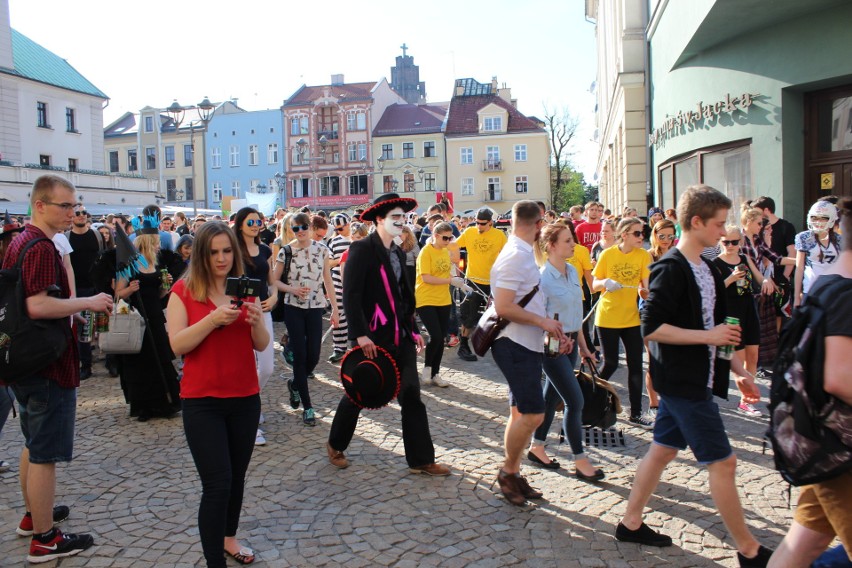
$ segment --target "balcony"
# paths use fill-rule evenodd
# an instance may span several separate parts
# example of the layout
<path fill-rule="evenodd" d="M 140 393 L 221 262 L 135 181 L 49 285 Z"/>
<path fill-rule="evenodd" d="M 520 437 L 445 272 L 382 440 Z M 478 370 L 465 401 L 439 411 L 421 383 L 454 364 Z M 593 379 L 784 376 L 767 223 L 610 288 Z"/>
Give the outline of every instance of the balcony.
<path fill-rule="evenodd" d="M 489 160 L 482 160 L 482 172 L 503 172 L 502 160 L 498 159 L 493 159 Z"/>
<path fill-rule="evenodd" d="M 490 202 L 503 201 L 502 194 L 502 190 L 498 188 L 499 189 L 490 189 L 483 192 L 483 202 Z"/>
<path fill-rule="evenodd" d="M 316 135 L 317 141 L 323 136 L 325 136 L 327 140 L 338 140 L 339 136 L 338 130 L 325 130 L 321 131 L 318 131 Z"/>

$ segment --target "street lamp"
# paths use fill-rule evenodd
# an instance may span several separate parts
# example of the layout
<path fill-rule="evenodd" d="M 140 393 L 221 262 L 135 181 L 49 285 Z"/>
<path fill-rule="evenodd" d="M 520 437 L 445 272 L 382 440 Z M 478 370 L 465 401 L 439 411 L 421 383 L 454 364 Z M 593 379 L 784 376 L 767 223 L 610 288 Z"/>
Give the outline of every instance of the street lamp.
<path fill-rule="evenodd" d="M 198 115 L 198 120 L 191 120 L 189 124 L 190 130 L 190 144 L 192 156 L 192 177 L 193 193 L 192 197 L 193 203 L 193 215 L 197 217 L 197 188 L 195 172 L 195 165 L 194 132 L 195 128 L 199 123 L 205 131 L 207 126 L 211 118 L 215 106 L 206 95 L 201 102 L 194 106 L 183 107 L 175 98 L 173 102 L 166 110 L 171 117 L 175 125 L 176 134 L 185 117 L 185 111 L 195 109 Z M 205 198 L 206 205 L 206 188 L 204 188 Z"/>
<path fill-rule="evenodd" d="M 285 174 L 281 172 L 276 172 L 273 177 L 275 181 L 278 186 L 279 194 L 280 194 L 279 201 L 279 206 L 284 207 L 285 200 L 283 196 L 286 188 L 286 183 L 287 179 Z"/>
<path fill-rule="evenodd" d="M 314 156 L 306 155 L 308 152 L 308 142 L 303 138 L 299 138 L 296 142 L 296 148 L 301 162 L 310 161 L 318 161 L 320 160 L 325 161 L 325 156 L 327 151 L 328 141 L 325 135 L 323 135 L 319 138 L 320 152 L 320 156 Z"/>

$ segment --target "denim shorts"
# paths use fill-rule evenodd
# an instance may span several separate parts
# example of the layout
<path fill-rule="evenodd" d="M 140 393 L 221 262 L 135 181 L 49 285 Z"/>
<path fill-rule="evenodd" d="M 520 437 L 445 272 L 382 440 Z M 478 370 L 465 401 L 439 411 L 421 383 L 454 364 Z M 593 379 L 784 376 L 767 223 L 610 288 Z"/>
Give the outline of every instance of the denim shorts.
<path fill-rule="evenodd" d="M 545 410 L 545 406 L 541 379 L 542 371 L 543 354 L 532 351 L 508 338 L 501 337 L 494 342 L 491 351 L 497 365 L 507 380 L 509 387 L 509 398 L 511 406 L 516 406 L 518 411 L 522 414 L 542 414 Z"/>
<path fill-rule="evenodd" d="M 62 388 L 54 381 L 41 376 L 33 376 L 19 382 L 12 387 L 19 406 L 21 428 L 25 439 L 25 444 L 29 451 L 29 459 L 30 463 L 43 464 L 72 461 L 76 408 L 76 388 Z"/>
<path fill-rule="evenodd" d="M 713 399 L 711 391 L 707 390 L 707 399 L 701 400 L 694 400 L 660 394 L 660 402 L 655 421 L 653 438 L 654 442 L 662 446 L 682 450 L 690 448 L 699 464 L 706 465 L 725 460 L 733 454 L 719 411 L 719 407 Z"/>

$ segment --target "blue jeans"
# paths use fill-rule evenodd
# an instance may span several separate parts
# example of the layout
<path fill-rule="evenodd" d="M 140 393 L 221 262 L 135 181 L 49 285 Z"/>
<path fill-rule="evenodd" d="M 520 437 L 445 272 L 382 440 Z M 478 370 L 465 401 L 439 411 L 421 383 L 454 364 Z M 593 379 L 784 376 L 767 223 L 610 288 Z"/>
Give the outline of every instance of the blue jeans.
<path fill-rule="evenodd" d="M 579 354 L 578 345 L 575 341 L 573 350 L 569 354 L 561 355 L 555 358 L 545 357 L 543 367 L 547 379 L 544 387 L 545 409 L 544 418 L 542 423 L 534 434 L 534 441 L 539 444 L 544 444 L 555 415 L 556 408 L 560 400 L 564 402 L 565 407 L 563 413 L 563 430 L 567 437 L 575 458 L 582 456 L 584 452 L 582 426 L 582 412 L 584 404 L 584 398 L 574 371 Z"/>
<path fill-rule="evenodd" d="M 308 375 L 313 372 L 319 361 L 322 337 L 322 320 L 323 308 L 299 308 L 289 305 L 284 306 L 284 317 L 289 337 L 289 345 L 293 353 L 293 388 L 298 391 L 304 409 L 312 408 L 307 379 Z"/>
<path fill-rule="evenodd" d="M 26 446 L 29 450 L 29 463 L 42 464 L 72 461 L 76 409 L 76 388 L 64 388 L 48 378 L 36 375 L 25 379 L 15 384 L 12 388 L 19 405 L 20 423 Z"/>
<path fill-rule="evenodd" d="M 516 406 L 519 413 L 524 414 L 540 414 L 545 412 L 545 406 L 541 383 L 541 376 L 543 353 L 532 351 L 506 337 L 499 337 L 494 343 L 491 349 L 492 355 L 498 367 L 506 378 L 509 388 L 509 398 L 510 406 Z"/>

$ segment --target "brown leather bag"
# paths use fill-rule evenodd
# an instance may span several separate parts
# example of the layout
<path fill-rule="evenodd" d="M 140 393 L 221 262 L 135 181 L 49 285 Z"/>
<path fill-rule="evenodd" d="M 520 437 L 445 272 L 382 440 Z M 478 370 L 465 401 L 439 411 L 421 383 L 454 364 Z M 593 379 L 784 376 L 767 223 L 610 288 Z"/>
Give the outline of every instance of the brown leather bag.
<path fill-rule="evenodd" d="M 483 356 L 487 353 L 500 333 L 510 322 L 507 320 L 498 316 L 493 304 L 493 299 L 490 299 L 486 309 L 470 336 L 470 343 L 476 355 Z M 538 290 L 538 284 L 517 303 L 521 308 L 525 307 Z"/>

